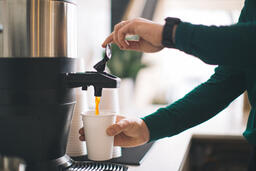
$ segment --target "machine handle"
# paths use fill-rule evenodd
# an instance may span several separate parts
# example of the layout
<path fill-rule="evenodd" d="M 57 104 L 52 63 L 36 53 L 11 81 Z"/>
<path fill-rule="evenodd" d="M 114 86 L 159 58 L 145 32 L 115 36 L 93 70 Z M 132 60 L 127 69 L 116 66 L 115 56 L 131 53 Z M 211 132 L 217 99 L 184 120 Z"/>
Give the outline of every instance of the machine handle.
<path fill-rule="evenodd" d="M 108 43 L 105 50 L 105 54 L 103 59 L 95 65 L 94 64 L 94 69 L 97 69 L 95 70 L 102 73 L 103 72 L 104 72 L 106 65 L 107 61 L 110 60 L 111 56 L 112 56 L 111 45 L 109 44 Z"/>

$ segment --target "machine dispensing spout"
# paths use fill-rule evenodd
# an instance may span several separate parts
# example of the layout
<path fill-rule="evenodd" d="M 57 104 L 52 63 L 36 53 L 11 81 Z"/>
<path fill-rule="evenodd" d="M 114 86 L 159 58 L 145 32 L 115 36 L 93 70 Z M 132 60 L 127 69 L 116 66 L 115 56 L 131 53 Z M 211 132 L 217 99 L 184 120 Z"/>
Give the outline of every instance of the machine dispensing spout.
<path fill-rule="evenodd" d="M 94 96 L 97 97 L 101 97 L 102 95 L 102 88 L 96 87 L 94 85 Z"/>
<path fill-rule="evenodd" d="M 102 94 L 102 88 L 119 88 L 121 79 L 113 75 L 103 72 L 87 71 L 89 72 L 79 73 L 66 73 L 64 79 L 65 77 L 65 80 L 68 84 L 69 87 L 74 87 L 72 88 L 78 87 L 82 87 L 83 90 L 87 90 L 88 85 L 89 86 L 93 86 L 95 91 L 94 94 L 96 96 L 101 96 Z"/>

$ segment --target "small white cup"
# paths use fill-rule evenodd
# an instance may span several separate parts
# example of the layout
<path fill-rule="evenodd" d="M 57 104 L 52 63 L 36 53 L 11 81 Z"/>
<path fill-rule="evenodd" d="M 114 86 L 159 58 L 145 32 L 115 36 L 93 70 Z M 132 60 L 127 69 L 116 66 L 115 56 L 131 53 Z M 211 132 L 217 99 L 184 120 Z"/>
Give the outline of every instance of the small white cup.
<path fill-rule="evenodd" d="M 98 161 L 102 161 L 112 159 L 113 150 L 114 138 L 113 136 L 108 136 L 106 132 L 106 130 L 110 125 L 114 124 L 116 119 L 116 115 L 113 113 L 104 113 L 103 115 L 101 111 L 99 115 L 95 115 L 95 110 L 90 110 L 92 111 L 86 111 L 86 112 L 82 114 L 82 117 L 85 135 L 88 158 L 88 159 Z"/>

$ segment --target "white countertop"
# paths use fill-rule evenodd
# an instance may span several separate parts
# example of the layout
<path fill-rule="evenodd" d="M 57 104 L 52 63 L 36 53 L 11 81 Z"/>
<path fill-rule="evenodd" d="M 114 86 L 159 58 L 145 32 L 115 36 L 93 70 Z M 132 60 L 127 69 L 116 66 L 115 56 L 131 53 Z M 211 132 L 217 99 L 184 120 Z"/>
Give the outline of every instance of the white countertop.
<path fill-rule="evenodd" d="M 184 157 L 188 148 L 192 135 L 224 135 L 237 136 L 241 136 L 245 128 L 245 124 L 243 120 L 241 108 L 236 107 L 235 105 L 231 106 L 231 107 L 226 109 L 213 118 L 197 126 L 175 136 L 169 138 L 165 138 L 157 141 L 149 151 L 143 158 L 140 166 L 129 166 L 129 171 L 146 171 L 157 170 L 168 171 L 166 170 L 178 171 L 182 163 Z M 149 107 L 151 108 L 147 108 L 147 114 L 152 112 L 159 107 L 153 106 Z"/>

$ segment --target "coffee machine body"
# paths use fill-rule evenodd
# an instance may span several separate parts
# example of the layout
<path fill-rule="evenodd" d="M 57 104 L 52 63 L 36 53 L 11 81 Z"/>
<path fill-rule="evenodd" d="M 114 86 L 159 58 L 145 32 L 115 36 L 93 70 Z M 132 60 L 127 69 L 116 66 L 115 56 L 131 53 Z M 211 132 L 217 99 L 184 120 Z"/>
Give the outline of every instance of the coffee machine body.
<path fill-rule="evenodd" d="M 70 122 L 75 105 L 75 94 L 74 87 L 70 87 L 66 86 L 61 75 L 65 73 L 75 72 L 75 58 L 77 54 L 76 37 L 76 6 L 72 1 L 58 0 L 0 0 L 0 23 L 2 31 L 0 33 L 0 92 L 1 96 L 0 101 L 0 134 L 1 138 L 0 147 L 0 154 L 19 157 L 25 160 L 28 165 L 28 170 L 44 170 L 49 167 L 42 164 L 65 156 L 66 147 L 69 130 Z"/>
<path fill-rule="evenodd" d="M 65 154 L 70 125 L 75 104 L 75 88 L 80 87 L 86 90 L 88 86 L 94 86 L 95 90 L 95 95 L 101 95 L 102 88 L 115 88 L 119 86 L 119 78 L 103 72 L 93 72 L 75 73 L 75 67 L 77 52 L 76 19 L 76 6 L 73 0 L 0 0 L 0 137 L 0 154 L 22 158 L 27 164 L 26 171 L 56 171 L 62 168 L 69 168 L 72 164 L 72 160 Z"/>
<path fill-rule="evenodd" d="M 0 82 L 0 92 L 1 96 L 0 101 L 0 134 L 1 138 L 0 147 L 0 153 L 10 156 L 17 156 L 24 159 L 29 164 L 33 164 L 39 162 L 56 159 L 65 155 L 65 152 L 70 122 L 76 101 L 74 88 L 68 88 L 60 84 L 63 84 L 60 73 L 74 71 L 74 59 L 57 58 L 57 60 L 52 58 L 40 58 L 34 59 L 24 58 L 5 58 L 0 60 L 0 79 L 5 80 Z"/>
<path fill-rule="evenodd" d="M 73 0 L 0 0 L 0 24 L 3 30 L 0 34 L 0 57 L 50 57 L 71 57 L 73 58 L 77 56 L 77 24 L 76 9 L 77 7 Z"/>

